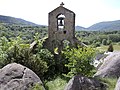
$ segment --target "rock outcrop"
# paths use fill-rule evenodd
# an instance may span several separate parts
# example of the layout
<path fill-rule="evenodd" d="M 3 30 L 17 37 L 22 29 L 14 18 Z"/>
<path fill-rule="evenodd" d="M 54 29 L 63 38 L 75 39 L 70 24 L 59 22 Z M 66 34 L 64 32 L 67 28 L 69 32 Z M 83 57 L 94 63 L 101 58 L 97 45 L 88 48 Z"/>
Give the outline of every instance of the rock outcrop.
<path fill-rule="evenodd" d="M 9 64 L 4 67 L 1 69 L 0 70 L 0 90 L 28 90 L 34 85 L 37 83 L 42 85 L 42 83 L 39 77 L 31 70 L 26 67 L 16 63 L 11 63 L 13 64 Z M 43 89 L 44 90 L 44 86 Z"/>
<path fill-rule="evenodd" d="M 97 77 L 114 77 L 119 78 L 120 76 L 120 52 L 114 52 L 112 53 L 105 58 L 103 63 L 98 70 L 94 76 Z"/>
<path fill-rule="evenodd" d="M 78 76 L 75 76 L 69 81 L 64 90 L 106 90 L 106 85 L 105 85 L 99 81 L 95 79 L 91 78 L 88 78 L 81 75 L 76 75 Z"/>

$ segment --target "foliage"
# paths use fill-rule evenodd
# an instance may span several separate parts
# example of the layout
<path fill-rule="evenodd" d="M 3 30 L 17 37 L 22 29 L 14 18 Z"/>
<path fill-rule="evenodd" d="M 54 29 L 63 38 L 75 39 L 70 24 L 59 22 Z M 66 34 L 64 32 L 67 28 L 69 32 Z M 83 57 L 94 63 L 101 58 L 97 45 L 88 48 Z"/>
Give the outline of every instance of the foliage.
<path fill-rule="evenodd" d="M 107 45 L 107 40 L 105 39 L 103 39 L 102 42 L 103 45 Z"/>
<path fill-rule="evenodd" d="M 31 52 L 29 48 L 30 48 L 30 45 L 25 43 L 24 44 L 24 40 L 22 38 L 18 37 L 14 39 L 10 39 L 10 41 L 9 41 L 4 37 L 2 38 L 1 38 L 0 42 L 0 46 L 1 52 L 4 54 L 0 54 L 1 55 L 0 58 L 1 67 L 9 63 L 10 63 L 14 62 L 19 63 L 33 70 L 38 76 L 42 77 L 44 74 L 44 73 L 48 71 L 48 68 L 51 61 L 52 63 L 53 58 L 52 58 L 53 56 L 49 51 L 41 48 L 41 44 L 37 44 L 40 45 L 38 49 L 38 52 L 34 54 L 34 53 Z"/>
<path fill-rule="evenodd" d="M 82 41 L 83 42 L 84 42 L 89 45 L 94 44 L 94 48 L 96 45 L 97 47 L 96 42 L 99 42 L 99 44 L 103 44 L 103 40 L 106 39 L 107 40 L 107 44 L 108 46 L 111 42 L 115 42 L 115 43 L 120 41 L 120 31 L 76 31 L 76 37 Z"/>
<path fill-rule="evenodd" d="M 116 81 L 117 83 L 117 78 L 100 78 L 100 80 L 106 84 L 108 88 L 107 90 L 114 90 L 115 89 Z"/>
<path fill-rule="evenodd" d="M 1 24 L 0 22 L 0 37 L 1 37 L 5 36 L 7 39 L 11 38 L 15 38 L 19 36 L 21 36 L 22 39 L 27 41 L 27 43 L 31 43 L 34 39 L 35 34 L 38 33 L 39 33 L 41 39 L 42 38 L 47 36 L 47 27 L 45 26 L 46 27 L 42 26 L 34 26 L 20 25 L 13 24 L 9 25 L 10 24 L 3 23 Z"/>
<path fill-rule="evenodd" d="M 5 62 L 7 59 L 7 55 L 8 57 L 7 53 L 8 49 L 9 51 L 10 44 L 7 39 L 6 37 L 0 37 L 0 67 L 3 67 Z"/>
<path fill-rule="evenodd" d="M 98 47 L 96 48 L 100 51 L 106 52 L 108 49 L 109 45 L 101 45 L 101 47 Z M 113 44 L 114 50 L 116 51 L 120 51 L 120 45 L 117 44 Z"/>
<path fill-rule="evenodd" d="M 112 52 L 114 51 L 113 45 L 111 44 L 110 44 L 107 51 Z"/>
<path fill-rule="evenodd" d="M 97 42 L 93 44 L 93 47 L 100 47 L 101 43 L 100 45 L 100 42 Z"/>
<path fill-rule="evenodd" d="M 37 84 L 33 86 L 32 89 L 33 90 L 44 90 L 44 88 L 41 84 Z"/>
<path fill-rule="evenodd" d="M 48 90 L 64 90 L 64 88 L 67 82 L 66 80 L 62 79 L 59 77 L 57 77 L 57 78 L 53 80 L 46 83 L 45 86 L 47 89 Z"/>
<path fill-rule="evenodd" d="M 90 76 L 92 73 L 93 68 L 94 70 L 94 66 L 92 65 L 93 61 L 94 53 L 95 55 L 95 50 L 91 48 L 87 47 L 80 48 L 80 47 L 77 49 L 78 48 L 66 49 L 66 51 L 63 51 L 63 52 L 65 56 L 68 60 L 68 64 L 64 65 L 71 71 L 69 72 L 68 72 L 67 76 L 69 77 L 73 77 L 72 76 L 80 73 L 86 76 Z"/>
<path fill-rule="evenodd" d="M 9 63 L 15 62 L 26 66 L 34 71 L 41 79 L 45 79 L 50 80 L 54 78 L 59 75 L 63 74 L 63 73 L 68 75 L 66 76 L 71 76 L 76 74 L 81 73 L 86 76 L 90 76 L 92 73 L 93 68 L 94 68 L 91 63 L 93 62 L 92 59 L 94 55 L 94 50 L 90 48 L 81 48 L 79 47 L 78 49 L 74 48 L 70 48 L 64 49 L 63 53 L 60 56 L 54 55 L 46 49 L 43 49 L 42 46 L 42 42 L 44 41 L 43 37 L 47 37 L 47 27 L 45 26 L 28 26 L 12 24 L 11 25 L 4 23 L 0 23 L 0 68 Z M 92 45 L 92 43 L 94 47 L 98 47 L 99 49 L 103 49 L 107 51 L 108 47 L 109 44 L 114 43 L 119 43 L 120 39 L 120 31 L 77 31 L 76 33 L 76 37 L 83 42 L 88 45 Z M 29 50 L 30 44 L 35 40 L 37 43 L 36 49 L 34 49 L 34 52 Z M 120 49 L 119 45 L 113 45 L 115 51 L 116 50 L 120 50 Z M 69 41 L 64 41 L 64 48 L 68 47 Z M 64 85 L 55 85 L 55 84 L 59 84 L 55 82 L 53 87 L 58 86 L 61 88 Z M 48 84 L 47 85 L 51 87 L 52 85 Z M 104 43 L 106 46 L 102 45 L 100 45 Z M 52 84 L 54 82 L 50 83 Z M 53 90 L 55 90 L 54 89 L 50 89 Z M 100 47 L 97 46 L 102 46 Z M 40 77 L 45 77 L 43 78 Z"/>

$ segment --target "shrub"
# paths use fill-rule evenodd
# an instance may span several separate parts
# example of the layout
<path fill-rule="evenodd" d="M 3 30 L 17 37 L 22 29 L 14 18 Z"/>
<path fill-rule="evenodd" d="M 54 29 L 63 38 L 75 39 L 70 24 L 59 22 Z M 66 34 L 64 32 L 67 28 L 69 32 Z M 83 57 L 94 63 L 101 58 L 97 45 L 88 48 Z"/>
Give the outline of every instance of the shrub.
<path fill-rule="evenodd" d="M 115 85 L 116 85 L 118 79 L 116 78 L 99 78 L 99 80 L 103 82 L 108 86 L 107 89 L 108 90 L 114 90 L 115 89 Z"/>
<path fill-rule="evenodd" d="M 105 39 L 103 39 L 102 42 L 103 45 L 107 45 L 107 40 Z"/>
<path fill-rule="evenodd" d="M 39 77 L 42 77 L 43 76 L 46 71 L 47 73 L 48 67 L 47 62 L 45 61 L 43 57 L 41 57 L 39 53 L 35 54 L 31 53 L 29 47 L 29 45 L 27 44 L 22 44 L 16 43 L 18 44 L 13 45 L 11 48 L 7 53 L 8 57 L 7 56 L 6 64 L 9 63 L 10 63 L 14 62 L 19 63 L 29 68 L 35 72 Z M 46 53 L 45 57 L 47 55 Z"/>
<path fill-rule="evenodd" d="M 64 90 L 65 86 L 67 83 L 67 81 L 59 77 L 57 77 L 57 78 L 53 80 L 46 83 L 45 86 L 47 89 L 48 90 Z"/>
<path fill-rule="evenodd" d="M 43 86 L 40 84 L 36 84 L 32 87 L 33 88 L 29 90 L 45 90 Z"/>
<path fill-rule="evenodd" d="M 7 53 L 10 47 L 10 43 L 9 43 L 7 38 L 3 36 L 4 37 L 0 37 L 0 68 L 2 68 L 5 64 L 6 66 L 7 56 L 8 56 Z"/>
<path fill-rule="evenodd" d="M 1 37 L 3 38 L 0 38 L 0 67 L 2 67 L 7 64 L 10 63 L 14 62 L 19 63 L 29 68 L 35 72 L 39 77 L 41 77 L 45 74 L 44 73 L 48 71 L 48 68 L 51 64 L 52 66 L 53 56 L 48 50 L 44 49 L 43 50 L 40 41 L 37 48 L 37 52 L 36 53 L 32 53 L 30 50 L 30 45 L 25 43 L 23 39 L 22 41 L 22 38 L 18 37 L 14 39 L 10 39 L 9 42 L 5 37 Z"/>
<path fill-rule="evenodd" d="M 113 52 L 114 51 L 113 46 L 111 43 L 108 48 L 109 53 L 110 52 Z"/>
<path fill-rule="evenodd" d="M 107 40 L 107 45 L 110 45 L 112 42 L 112 40 Z"/>
<path fill-rule="evenodd" d="M 101 43 L 99 42 L 95 42 L 97 43 L 93 43 L 93 47 L 100 47 Z"/>
<path fill-rule="evenodd" d="M 64 54 L 68 60 L 68 64 L 64 65 L 71 71 L 69 72 L 68 72 L 67 76 L 69 77 L 73 77 L 72 76 L 80 73 L 86 76 L 88 76 L 92 75 L 92 71 L 94 68 L 93 64 L 92 66 L 93 61 L 94 53 L 95 55 L 95 50 L 91 48 L 85 47 L 81 48 L 79 47 L 78 49 L 74 48 L 70 49 L 68 49 L 65 51 L 63 51 Z"/>

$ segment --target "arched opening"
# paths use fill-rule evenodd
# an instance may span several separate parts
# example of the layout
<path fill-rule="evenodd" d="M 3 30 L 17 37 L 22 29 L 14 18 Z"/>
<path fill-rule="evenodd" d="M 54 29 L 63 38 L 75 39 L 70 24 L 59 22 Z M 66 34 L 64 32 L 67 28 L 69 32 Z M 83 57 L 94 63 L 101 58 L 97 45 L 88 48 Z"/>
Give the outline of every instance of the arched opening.
<path fill-rule="evenodd" d="M 60 14 L 57 16 L 57 24 L 58 30 L 63 30 L 65 26 L 65 20 L 64 22 L 65 16 L 66 15 Z"/>

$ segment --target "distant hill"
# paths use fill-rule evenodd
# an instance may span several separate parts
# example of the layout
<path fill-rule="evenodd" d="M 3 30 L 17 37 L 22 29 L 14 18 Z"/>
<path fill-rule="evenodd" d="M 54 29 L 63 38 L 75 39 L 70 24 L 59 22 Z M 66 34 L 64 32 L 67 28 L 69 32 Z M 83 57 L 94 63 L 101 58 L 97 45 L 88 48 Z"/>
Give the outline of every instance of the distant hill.
<path fill-rule="evenodd" d="M 120 20 L 115 20 L 117 21 L 110 21 L 97 23 L 87 28 L 85 28 L 81 26 L 76 26 L 75 29 L 77 31 L 111 31 L 120 30 Z M 11 24 L 20 25 L 35 26 L 39 26 L 37 24 L 24 20 L 19 18 L 15 18 L 13 17 L 0 15 L 0 23 L 3 23 L 11 25 Z"/>
<path fill-rule="evenodd" d="M 78 31 L 85 31 L 87 29 L 81 26 L 75 26 L 75 30 Z"/>
<path fill-rule="evenodd" d="M 120 20 L 115 20 L 117 21 L 110 21 L 97 23 L 93 25 L 88 28 L 87 29 L 87 30 L 98 31 L 111 31 L 120 30 Z"/>
<path fill-rule="evenodd" d="M 0 15 L 0 23 L 13 24 L 20 25 L 24 25 L 37 26 L 37 24 L 24 20 L 19 18 L 15 18 L 13 17 Z"/>
<path fill-rule="evenodd" d="M 97 23 L 87 28 L 81 27 L 82 26 L 78 26 L 74 27 L 77 28 L 74 30 L 79 31 L 116 31 L 120 30 L 120 20 L 115 20 L 117 21 L 109 21 Z"/>

